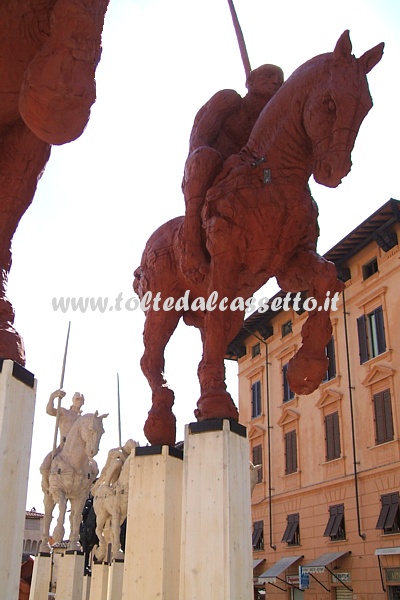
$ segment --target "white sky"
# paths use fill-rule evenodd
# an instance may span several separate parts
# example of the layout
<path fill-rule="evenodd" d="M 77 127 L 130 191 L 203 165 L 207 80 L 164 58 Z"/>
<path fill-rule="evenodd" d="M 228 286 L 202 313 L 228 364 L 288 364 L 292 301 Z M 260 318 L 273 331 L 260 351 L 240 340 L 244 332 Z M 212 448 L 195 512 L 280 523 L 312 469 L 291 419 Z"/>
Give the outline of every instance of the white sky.
<path fill-rule="evenodd" d="M 87 129 L 79 140 L 62 147 L 55 147 L 30 208 L 22 220 L 13 241 L 13 259 L 8 294 L 16 311 L 15 326 L 25 339 L 28 369 L 36 375 L 38 386 L 27 507 L 43 510 L 39 471 L 40 462 L 52 446 L 55 419 L 44 414 L 49 394 L 58 388 L 68 320 L 72 321 L 70 343 L 64 387 L 68 395 L 63 405 L 67 407 L 75 390 L 85 394 L 84 412 L 110 412 L 97 461 L 102 468 L 108 449 L 118 445 L 116 373 L 120 378 L 123 441 L 130 437 L 146 444 L 142 429 L 151 401 L 150 390 L 140 368 L 144 314 L 140 311 L 77 314 L 53 312 L 51 298 L 63 296 L 108 296 L 111 302 L 122 292 L 125 300 L 132 297 L 133 270 L 138 266 L 145 243 L 152 232 L 165 221 L 184 213 L 184 203 L 180 187 L 192 121 L 198 109 L 219 89 L 232 88 L 245 95 L 244 73 L 226 0 L 111 0 L 105 23 L 102 59 L 97 71 L 97 97 Z M 368 76 L 374 106 L 361 127 L 353 155 L 353 169 L 338 189 L 329 190 L 311 182 L 312 191 L 320 210 L 320 253 L 325 252 L 391 197 L 400 199 L 398 171 L 399 110 L 400 6 L 399 0 L 305 1 L 236 0 L 235 5 L 244 33 L 252 68 L 271 62 L 282 67 L 287 78 L 295 68 L 313 56 L 332 51 L 340 34 L 349 28 L 356 57 L 383 40 L 386 45 L 383 59 Z M 178 421 L 178 440 L 183 439 L 184 425 L 194 420 L 193 413 L 199 393 L 196 369 L 202 354 L 198 331 L 181 325 L 169 344 L 166 355 L 166 375 L 176 395 L 175 411 Z M 227 364 L 229 392 L 237 399 L 236 363 Z"/>

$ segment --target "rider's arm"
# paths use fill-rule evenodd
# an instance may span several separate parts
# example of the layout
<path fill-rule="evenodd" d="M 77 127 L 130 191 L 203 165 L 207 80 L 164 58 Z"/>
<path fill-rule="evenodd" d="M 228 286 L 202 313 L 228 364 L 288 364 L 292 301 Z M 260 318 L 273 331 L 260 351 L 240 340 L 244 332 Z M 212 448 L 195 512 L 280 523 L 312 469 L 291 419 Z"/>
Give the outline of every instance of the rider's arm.
<path fill-rule="evenodd" d="M 46 413 L 50 415 L 51 416 L 56 416 L 57 414 L 57 410 L 54 406 L 54 399 L 59 397 L 62 398 L 65 396 L 65 392 L 61 390 L 57 390 L 51 394 L 48 403 L 46 407 Z"/>
<path fill-rule="evenodd" d="M 214 144 L 217 139 L 226 118 L 233 112 L 239 110 L 242 99 L 240 95 L 234 90 L 221 90 L 214 95 L 199 111 L 196 116 L 191 133 L 189 147 L 189 153 L 202 146 L 214 147 Z"/>

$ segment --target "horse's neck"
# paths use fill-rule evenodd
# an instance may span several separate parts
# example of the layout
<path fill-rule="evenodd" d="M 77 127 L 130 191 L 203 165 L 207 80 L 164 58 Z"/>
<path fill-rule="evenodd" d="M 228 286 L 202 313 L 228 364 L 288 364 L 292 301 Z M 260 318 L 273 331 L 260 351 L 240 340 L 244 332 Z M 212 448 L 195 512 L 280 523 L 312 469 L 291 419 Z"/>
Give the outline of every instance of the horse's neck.
<path fill-rule="evenodd" d="M 68 435 L 62 451 L 62 458 L 68 462 L 72 466 L 78 469 L 78 468 L 87 463 L 88 459 L 85 450 L 85 443 L 80 432 L 80 427 L 83 423 L 75 423 Z"/>
<path fill-rule="evenodd" d="M 129 481 L 131 456 L 133 455 L 131 454 L 130 454 L 123 464 L 118 480 L 118 483 L 123 485 L 127 485 Z"/>
<path fill-rule="evenodd" d="M 302 120 L 303 107 L 307 96 L 308 85 L 305 80 L 310 78 L 310 73 L 301 74 L 301 70 L 291 77 L 262 111 L 253 129 L 248 142 L 243 152 L 248 154 L 257 159 L 262 157 L 266 159 L 265 166 L 272 169 L 272 177 L 276 180 L 280 175 L 287 179 L 289 174 L 293 177 L 308 180 L 311 172 L 312 150 L 311 145 L 305 131 Z"/>

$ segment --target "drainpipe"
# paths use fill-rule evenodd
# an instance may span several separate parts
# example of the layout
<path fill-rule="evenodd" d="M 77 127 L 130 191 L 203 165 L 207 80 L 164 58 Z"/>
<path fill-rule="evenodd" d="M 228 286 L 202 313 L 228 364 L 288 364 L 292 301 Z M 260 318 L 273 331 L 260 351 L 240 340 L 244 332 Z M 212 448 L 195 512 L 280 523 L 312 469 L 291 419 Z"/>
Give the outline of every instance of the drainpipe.
<path fill-rule="evenodd" d="M 265 351 L 266 355 L 265 359 L 266 379 L 265 377 L 266 385 L 266 401 L 267 423 L 267 439 L 268 483 L 269 516 L 269 544 L 270 548 L 276 551 L 276 545 L 273 544 L 272 515 L 272 488 L 271 465 L 271 435 L 270 406 L 269 381 L 269 372 L 268 351 L 268 344 L 259 336 L 255 333 L 249 330 L 247 327 L 243 326 L 244 328 L 265 346 Z"/>
<path fill-rule="evenodd" d="M 344 289 L 342 293 L 343 304 L 344 326 L 346 350 L 347 368 L 348 379 L 349 399 L 351 419 L 352 444 L 353 460 L 353 467 L 354 483 L 356 503 L 357 522 L 358 530 L 358 535 L 364 540 L 366 539 L 366 535 L 361 532 L 361 527 L 360 506 L 359 501 L 358 478 L 357 465 L 359 464 L 357 460 L 355 438 L 355 436 L 353 402 L 353 389 L 351 377 L 350 360 L 348 341 L 347 320 L 347 315 L 350 314 L 346 312 L 345 294 Z"/>

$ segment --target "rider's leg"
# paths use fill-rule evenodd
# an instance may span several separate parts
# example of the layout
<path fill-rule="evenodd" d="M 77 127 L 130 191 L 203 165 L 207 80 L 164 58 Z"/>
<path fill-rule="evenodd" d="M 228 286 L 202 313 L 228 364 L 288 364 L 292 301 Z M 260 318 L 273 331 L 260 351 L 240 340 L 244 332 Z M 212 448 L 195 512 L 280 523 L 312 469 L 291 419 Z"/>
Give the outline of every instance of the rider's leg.
<path fill-rule="evenodd" d="M 182 266 L 184 273 L 196 282 L 203 277 L 198 273 L 206 270 L 208 265 L 205 246 L 205 241 L 202 229 L 201 213 L 204 203 L 206 194 L 222 167 L 223 161 L 221 154 L 215 149 L 207 147 L 200 147 L 190 154 L 186 162 L 183 189 L 185 199 L 186 211 L 182 230 L 183 236 Z"/>

